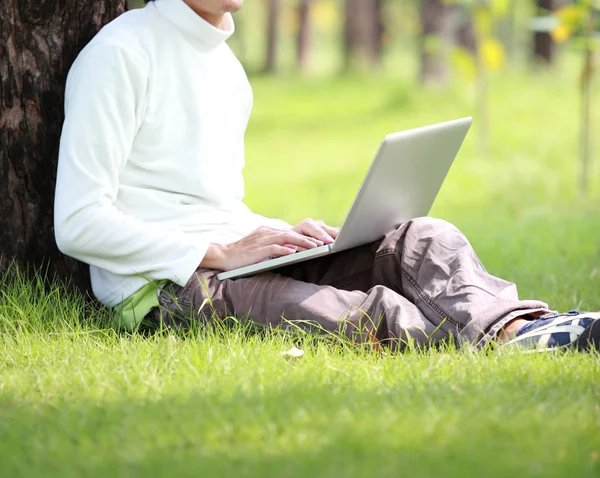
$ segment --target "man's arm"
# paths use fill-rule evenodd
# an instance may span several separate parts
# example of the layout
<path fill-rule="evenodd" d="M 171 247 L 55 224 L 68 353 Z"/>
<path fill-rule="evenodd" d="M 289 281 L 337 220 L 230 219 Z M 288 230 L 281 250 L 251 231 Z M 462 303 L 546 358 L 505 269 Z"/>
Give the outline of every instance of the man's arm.
<path fill-rule="evenodd" d="M 285 222 L 272 220 L 273 227 L 261 227 L 247 237 L 228 246 L 192 242 L 183 234 L 146 223 L 123 213 L 114 206 L 119 186 L 119 175 L 125 165 L 144 114 L 145 94 L 148 78 L 148 64 L 143 54 L 135 49 L 135 45 L 122 46 L 112 44 L 89 47 L 77 61 L 69 77 L 66 95 L 66 117 L 61 139 L 55 203 L 55 233 L 58 246 L 64 253 L 89 264 L 114 273 L 125 275 L 138 274 L 150 280 L 168 279 L 183 286 L 198 266 L 226 270 L 258 262 L 267 257 L 290 254 L 301 248 L 310 248 L 323 244 L 290 229 Z M 264 224 L 260 218 L 256 224 Z"/>
<path fill-rule="evenodd" d="M 202 267 L 227 271 L 260 262 L 271 257 L 280 257 L 327 244 L 332 244 L 338 233 L 338 229 L 327 226 L 324 222 L 306 219 L 294 227 L 277 228 L 262 226 L 247 236 L 236 242 L 226 245 L 210 244 L 202 262 Z"/>
<path fill-rule="evenodd" d="M 285 221 L 280 219 L 266 217 L 255 213 L 254 215 L 257 221 L 261 226 L 265 226 L 278 229 L 291 229 L 293 226 L 289 224 Z"/>
<path fill-rule="evenodd" d="M 168 279 L 183 286 L 203 259 L 209 245 L 190 241 L 185 235 L 145 223 L 118 210 L 114 205 L 119 187 L 119 175 L 124 167 L 143 116 L 149 65 L 143 54 L 134 45 L 98 44 L 87 48 L 77 61 L 69 76 L 66 94 L 66 117 L 61 138 L 55 202 L 55 233 L 58 246 L 64 253 L 89 264 L 122 275 L 139 274 L 151 280 Z"/>

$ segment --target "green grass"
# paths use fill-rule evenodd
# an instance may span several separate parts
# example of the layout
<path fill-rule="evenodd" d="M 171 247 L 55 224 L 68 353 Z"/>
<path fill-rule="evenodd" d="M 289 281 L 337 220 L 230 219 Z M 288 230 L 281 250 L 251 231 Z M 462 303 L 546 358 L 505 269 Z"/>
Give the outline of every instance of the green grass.
<path fill-rule="evenodd" d="M 309 336 L 254 333 L 244 325 L 200 331 L 189 335 L 121 335 L 106 325 L 106 311 L 92 309 L 59 287 L 45 288 L 41 280 L 31 283 L 8 273 L 0 283 L 0 463 L 2 476 L 76 476 L 240 476 L 257 477 L 308 476 L 561 476 L 598 477 L 600 471 L 600 355 L 528 355 L 447 350 L 380 355 L 372 351 Z M 600 177 L 595 173 L 589 198 L 580 197 L 575 185 L 577 140 L 575 77 L 561 72 L 535 78 L 515 72 L 495 80 L 490 98 L 491 148 L 486 155 L 476 149 L 477 128 L 471 132 L 438 198 L 432 214 L 448 219 L 464 230 L 490 271 L 518 283 L 522 296 L 544 299 L 555 308 L 600 309 Z M 353 78 L 332 80 L 255 79 L 256 108 L 247 137 L 247 204 L 262 213 L 295 221 L 309 215 L 339 224 L 381 138 L 388 132 L 473 114 L 472 94 L 468 89 L 426 92 L 413 89 L 402 77 Z M 306 353 L 302 359 L 290 360 L 279 355 L 297 341 Z"/>

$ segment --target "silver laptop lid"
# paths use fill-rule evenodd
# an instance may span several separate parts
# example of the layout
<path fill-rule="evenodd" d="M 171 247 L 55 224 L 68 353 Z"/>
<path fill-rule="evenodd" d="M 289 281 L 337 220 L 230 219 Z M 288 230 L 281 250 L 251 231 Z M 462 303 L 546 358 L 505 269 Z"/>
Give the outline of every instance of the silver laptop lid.
<path fill-rule="evenodd" d="M 332 249 L 334 251 L 340 251 L 376 241 L 392 230 L 408 220 L 427 215 L 472 123 L 472 117 L 392 134 L 385 137 L 361 185 Z"/>

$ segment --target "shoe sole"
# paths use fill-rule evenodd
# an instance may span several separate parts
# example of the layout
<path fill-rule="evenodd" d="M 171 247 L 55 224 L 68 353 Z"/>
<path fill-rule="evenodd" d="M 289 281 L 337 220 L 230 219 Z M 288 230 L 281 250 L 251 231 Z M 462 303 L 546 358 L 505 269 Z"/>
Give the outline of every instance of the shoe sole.
<path fill-rule="evenodd" d="M 600 350 L 600 320 L 596 320 L 588 326 L 577 340 L 571 345 L 577 349 L 577 350 L 587 352 L 594 350 Z"/>

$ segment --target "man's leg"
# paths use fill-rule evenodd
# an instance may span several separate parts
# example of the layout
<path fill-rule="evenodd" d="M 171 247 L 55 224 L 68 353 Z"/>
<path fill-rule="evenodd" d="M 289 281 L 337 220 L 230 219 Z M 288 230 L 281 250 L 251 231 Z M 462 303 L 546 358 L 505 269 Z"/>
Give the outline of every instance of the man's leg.
<path fill-rule="evenodd" d="M 163 310 L 172 312 L 162 319 L 168 323 L 173 312 L 180 317 L 235 314 L 265 325 L 286 327 L 289 322 L 318 324 L 327 331 L 339 330 L 341 326 L 354 331 L 365 327 L 380 340 L 390 339 L 405 342 L 410 337 L 420 344 L 453 335 L 462 342 L 485 344 L 509 323 L 522 316 L 538 316 L 548 312 L 546 304 L 538 301 L 520 301 L 514 284 L 492 276 L 486 272 L 464 235 L 447 222 L 429 218 L 422 218 L 408 222 L 379 242 L 279 270 L 277 274 L 262 274 L 246 279 L 217 281 L 214 272 L 199 270 L 196 277 L 183 289 L 173 285 L 162 294 Z"/>
<path fill-rule="evenodd" d="M 294 327 L 323 332 L 343 333 L 353 340 L 359 342 L 368 342 L 376 338 L 382 341 L 392 338 L 407 337 L 402 328 L 415 328 L 419 336 L 419 342 L 425 343 L 430 336 L 434 341 L 448 335 L 442 330 L 435 331 L 436 325 L 429 322 L 413 303 L 386 287 L 378 285 L 366 291 L 338 289 L 334 287 L 299 281 L 279 274 L 266 273 L 247 278 L 221 281 L 216 279 L 216 271 L 198 269 L 195 275 L 183 288 L 174 284 L 165 287 L 159 298 L 161 307 L 150 312 L 147 318 L 151 323 L 188 328 L 192 320 L 207 321 L 232 315 L 269 327 L 286 329 Z"/>
<path fill-rule="evenodd" d="M 419 218 L 403 225 L 399 229 L 388 234 L 379 246 L 375 256 L 372 281 L 377 284 L 382 284 L 405 297 L 415 304 L 427 319 L 434 323 L 445 320 L 459 338 L 459 343 L 466 342 L 482 345 L 497 337 L 508 324 L 522 317 L 536 318 L 550 312 L 546 303 L 535 300 L 519 300 L 516 285 L 493 276 L 486 271 L 466 238 L 457 228 L 445 221 L 431 218 Z"/>
<path fill-rule="evenodd" d="M 517 328 L 527 322 L 518 320 L 522 317 L 534 318 L 549 312 L 547 305 L 543 302 L 518 300 L 516 285 L 488 274 L 465 237 L 457 228 L 445 221 L 431 218 L 420 218 L 408 222 L 389 234 L 381 241 L 303 264 L 302 267 L 289 266 L 280 272 L 302 281 L 330 285 L 337 288 L 367 290 L 376 285 L 382 285 L 415 303 L 427 319 L 424 323 L 403 321 L 401 317 L 397 318 L 400 327 L 391 329 L 400 333 L 399 338 L 406 339 L 406 334 L 419 334 L 415 329 L 430 323 L 459 338 L 459 341 L 484 344 L 493 338 L 507 340 L 512 334 L 510 328 Z M 423 327 L 427 332 L 431 332 L 431 327 Z"/>
<path fill-rule="evenodd" d="M 184 288 L 172 285 L 161 295 L 162 317 L 157 317 L 156 311 L 150 314 L 154 321 L 186 326 L 188 317 L 210 317 L 213 312 L 220 316 L 235 314 L 266 325 L 287 327 L 291 323 L 302 326 L 314 324 L 327 331 L 344 329 L 349 334 L 361 330 L 360 339 L 371 339 L 374 334 L 379 339 L 402 343 L 410 336 L 419 344 L 428 343 L 451 335 L 457 338 L 459 344 L 470 343 L 484 344 L 506 332 L 507 326 L 522 318 L 533 319 L 551 312 L 542 301 L 519 301 L 515 285 L 487 273 L 463 234 L 447 222 L 429 218 L 421 218 L 407 223 L 387 235 L 383 241 L 280 270 L 278 274 L 261 274 L 249 279 L 219 282 L 215 278 L 215 272 L 199 270 L 197 276 Z M 563 347 L 574 345 L 579 349 L 600 348 L 600 314 L 578 314 L 572 312 L 529 323 L 513 342 L 529 347 L 531 342 L 544 347 Z"/>

